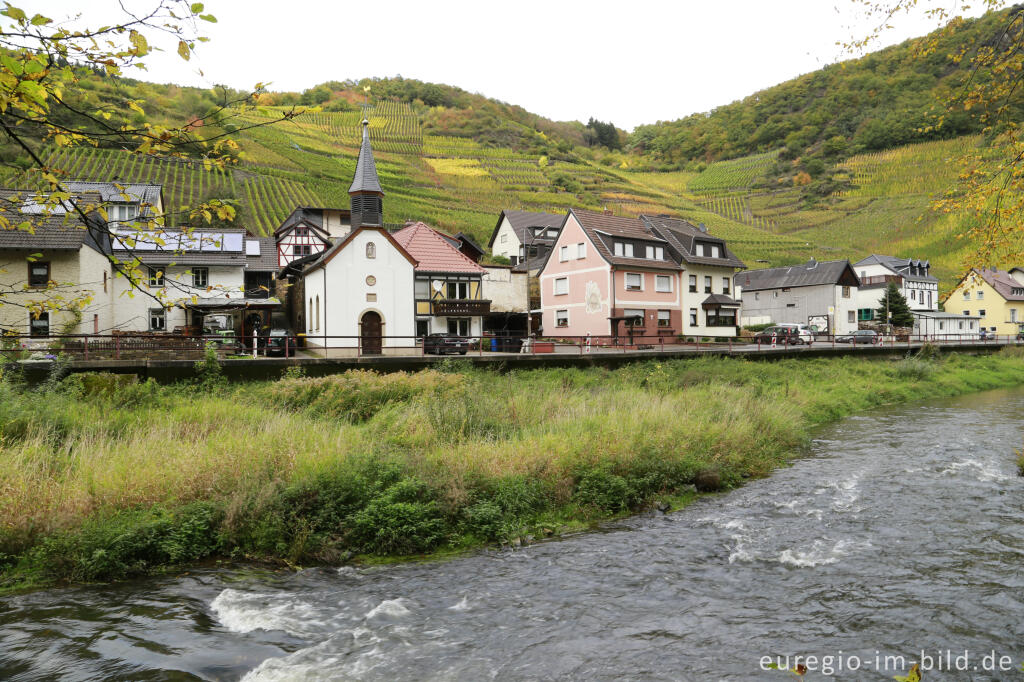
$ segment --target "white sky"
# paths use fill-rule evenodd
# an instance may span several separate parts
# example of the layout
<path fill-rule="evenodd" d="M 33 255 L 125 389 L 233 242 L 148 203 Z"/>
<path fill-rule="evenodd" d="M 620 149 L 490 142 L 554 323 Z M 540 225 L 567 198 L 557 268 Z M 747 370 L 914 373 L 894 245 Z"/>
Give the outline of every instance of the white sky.
<path fill-rule="evenodd" d="M 205 10 L 217 16 L 218 24 L 202 24 L 202 32 L 211 38 L 187 64 L 171 52 L 147 58 L 148 80 L 202 86 L 219 83 L 246 90 L 258 82 L 271 82 L 270 89 L 299 91 L 328 80 L 395 75 L 454 85 L 514 104 L 555 120 L 586 120 L 592 116 L 629 130 L 638 124 L 675 119 L 719 106 L 849 56 L 836 43 L 865 36 L 873 26 L 850 0 L 726 0 L 626 1 L 514 0 L 506 2 L 435 0 L 369 0 L 365 2 L 297 0 L 208 0 Z M 58 20 L 82 11 L 84 22 L 95 26 L 101 11 L 117 11 L 113 0 L 23 0 L 14 4 Z M 881 43 L 890 44 L 930 31 L 936 24 L 919 13 L 898 18 Z M 128 7 L 148 7 L 147 0 L 125 0 Z"/>

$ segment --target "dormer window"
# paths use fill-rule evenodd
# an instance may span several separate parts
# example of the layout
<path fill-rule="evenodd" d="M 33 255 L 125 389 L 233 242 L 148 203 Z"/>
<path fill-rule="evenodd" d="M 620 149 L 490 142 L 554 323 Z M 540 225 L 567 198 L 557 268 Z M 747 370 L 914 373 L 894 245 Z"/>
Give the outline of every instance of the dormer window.
<path fill-rule="evenodd" d="M 634 248 L 632 243 L 622 242 L 614 242 L 614 255 L 621 257 L 633 257 L 634 253 Z"/>
<path fill-rule="evenodd" d="M 646 246 L 646 258 L 649 259 L 664 260 L 664 248 L 659 246 Z"/>
<path fill-rule="evenodd" d="M 133 221 L 138 215 L 138 206 L 134 204 L 112 204 L 107 209 L 108 223 L 115 223 Z"/>
<path fill-rule="evenodd" d="M 301 226 L 297 226 L 294 231 L 295 236 L 304 237 L 308 236 L 309 232 L 309 228 L 303 225 Z"/>

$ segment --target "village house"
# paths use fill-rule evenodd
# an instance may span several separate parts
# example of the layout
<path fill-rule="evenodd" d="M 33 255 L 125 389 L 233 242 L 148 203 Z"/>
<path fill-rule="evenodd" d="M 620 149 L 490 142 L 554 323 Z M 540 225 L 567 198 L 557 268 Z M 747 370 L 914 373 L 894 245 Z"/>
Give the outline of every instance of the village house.
<path fill-rule="evenodd" d="M 280 307 L 280 301 L 273 296 L 274 274 L 277 270 L 277 254 L 273 238 L 251 237 L 242 228 L 141 230 L 113 227 L 113 254 L 116 260 L 127 265 L 136 264 L 142 269 L 142 278 L 137 291 L 125 277 L 116 277 L 113 284 L 114 300 L 113 328 L 123 331 L 182 332 L 202 334 L 204 317 L 211 314 L 223 314 L 237 317 L 243 336 L 251 336 L 253 325 L 264 326 L 269 323 L 271 312 Z"/>
<path fill-rule="evenodd" d="M 938 311 L 913 311 L 914 323 L 912 333 L 915 337 L 928 337 L 940 340 L 969 340 L 978 338 L 981 326 L 981 318 L 975 315 L 966 316 L 957 313 Z"/>
<path fill-rule="evenodd" d="M 557 239 L 539 273 L 543 333 L 547 336 L 617 336 L 628 332 L 635 336 L 673 338 L 677 336 L 708 337 L 735 337 L 739 303 L 732 298 L 732 275 L 745 265 L 726 247 L 725 242 L 682 220 L 663 217 L 624 217 L 572 208 L 566 216 Z"/>
<path fill-rule="evenodd" d="M 1014 267 L 1006 271 L 993 268 L 972 268 L 965 274 L 957 285 L 947 296 L 944 302 L 946 312 L 979 318 L 981 327 L 988 332 L 1000 335 L 1016 335 L 1024 322 L 1024 268 Z"/>
<path fill-rule="evenodd" d="M 45 209 L 35 201 L 33 191 L 0 190 L 0 288 L 3 292 L 3 304 L 0 308 L 0 327 L 5 332 L 44 337 L 59 333 L 99 333 L 113 326 L 113 272 L 109 257 L 111 246 L 104 218 L 94 208 L 102 204 L 102 195 L 97 191 L 76 193 L 71 200 Z M 16 228 L 27 220 L 34 225 L 34 232 Z M 84 210 L 92 208 L 84 221 L 75 208 L 75 203 Z"/>
<path fill-rule="evenodd" d="M 886 289 L 890 283 L 895 283 L 912 311 L 935 311 L 938 304 L 938 279 L 930 274 L 930 262 L 882 255 L 872 255 L 854 264 L 854 270 L 858 274 L 860 282 L 857 294 L 858 306 L 857 321 L 873 321 L 876 317 L 876 312 Z"/>
<path fill-rule="evenodd" d="M 334 241 L 342 239 L 351 231 L 351 212 L 347 209 L 312 207 L 298 207 L 288 216 L 274 232 L 277 247 L 278 267 L 285 267 L 294 260 L 321 253 L 331 246 Z"/>
<path fill-rule="evenodd" d="M 505 210 L 500 213 L 488 244 L 493 256 L 500 256 L 508 259 L 512 266 L 521 266 L 531 275 L 537 271 L 554 243 L 565 216 L 564 215 L 516 210 Z"/>
<path fill-rule="evenodd" d="M 792 323 L 807 324 L 818 331 L 833 334 L 846 334 L 858 329 L 858 294 L 859 279 L 848 259 L 818 262 L 812 258 L 808 263 L 802 265 L 746 271 L 735 276 L 736 288 L 741 291 L 744 325 Z"/>
<path fill-rule="evenodd" d="M 455 248 L 438 232 L 421 222 L 415 222 L 394 233 L 394 239 L 417 261 L 414 270 L 415 333 L 418 338 L 437 333 L 445 333 L 462 337 L 480 337 L 483 333 L 483 318 L 490 313 L 490 300 L 483 298 L 483 278 L 485 269 Z"/>

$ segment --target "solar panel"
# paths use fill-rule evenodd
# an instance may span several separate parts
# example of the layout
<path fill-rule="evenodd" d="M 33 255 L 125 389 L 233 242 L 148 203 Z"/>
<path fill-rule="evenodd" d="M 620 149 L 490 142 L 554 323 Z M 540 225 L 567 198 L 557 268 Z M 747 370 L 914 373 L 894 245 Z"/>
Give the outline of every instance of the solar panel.
<path fill-rule="evenodd" d="M 257 240 L 246 240 L 245 244 L 246 246 L 246 256 L 259 256 L 261 251 L 260 246 L 260 242 Z"/>

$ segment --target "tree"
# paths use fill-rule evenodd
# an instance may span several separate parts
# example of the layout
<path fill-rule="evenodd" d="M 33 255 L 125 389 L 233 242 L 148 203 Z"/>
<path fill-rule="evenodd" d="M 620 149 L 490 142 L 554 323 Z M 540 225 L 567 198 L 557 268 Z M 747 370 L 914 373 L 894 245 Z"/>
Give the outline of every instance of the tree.
<path fill-rule="evenodd" d="M 876 313 L 876 317 L 897 327 L 913 327 L 914 317 L 906 300 L 895 283 L 890 281 L 879 303 Z"/>
<path fill-rule="evenodd" d="M 892 18 L 901 13 L 922 12 L 944 27 L 915 45 L 916 56 L 958 66 L 963 74 L 959 81 L 941 91 L 939 112 L 919 127 L 917 131 L 959 134 L 969 127 L 980 130 L 984 138 L 984 146 L 970 150 L 960 159 L 961 171 L 958 183 L 934 202 L 933 207 L 938 212 L 967 215 L 966 226 L 958 237 L 971 240 L 976 247 L 967 264 L 973 266 L 1020 259 L 1024 254 L 1024 141 L 1024 27 L 1024 6 L 1018 5 L 994 15 L 997 21 L 996 30 L 982 40 L 962 41 L 952 53 L 947 55 L 940 45 L 943 38 L 956 33 L 968 21 L 956 12 L 970 7 L 949 0 L 924 8 L 915 0 L 852 0 L 865 6 L 867 16 L 877 20 L 875 30 L 845 46 L 851 50 L 863 50 L 888 29 Z M 997 10 L 1007 6 L 1006 0 L 980 0 L 979 5 L 987 10 Z"/>
<path fill-rule="evenodd" d="M 2 158 L 14 160 L 13 167 L 28 190 L 5 198 L 1 209 L 16 209 L 29 200 L 41 207 L 39 215 L 20 218 L 16 224 L 0 213 L 0 229 L 32 231 L 55 212 L 74 211 L 85 225 L 98 223 L 90 215 L 98 214 L 109 238 L 115 237 L 106 226 L 107 211 L 103 202 L 85 203 L 73 199 L 62 183 L 68 175 L 64 169 L 46 165 L 46 147 L 102 146 L 125 149 L 136 154 L 198 158 L 207 167 L 226 165 L 236 158 L 237 145 L 230 137 L 239 131 L 293 118 L 301 112 L 292 108 L 277 118 L 253 124 L 239 117 L 258 102 L 264 87 L 258 83 L 251 92 L 239 93 L 223 88 L 216 89 L 212 102 L 195 103 L 199 111 L 190 120 L 177 124 L 153 121 L 144 101 L 123 95 L 96 100 L 83 85 L 96 75 L 119 80 L 131 69 L 145 70 L 145 57 L 158 49 L 171 49 L 187 62 L 199 44 L 208 40 L 199 33 L 200 24 L 217 20 L 205 11 L 202 3 L 183 0 L 154 0 L 146 12 L 132 12 L 122 4 L 119 21 L 92 27 L 81 14 L 72 22 L 58 23 L 38 13 L 32 15 L 8 3 L 0 12 L 0 149 L 7 151 Z M 233 205 L 213 199 L 187 209 L 186 225 L 234 218 Z M 138 258 L 125 262 L 109 255 L 115 273 L 130 280 L 132 287 L 160 300 L 160 294 L 149 291 Z M 165 217 L 155 216 L 135 223 L 136 234 L 120 240 L 131 245 L 143 237 L 159 241 Z M 76 303 L 61 295 L 37 302 L 38 312 L 73 308 Z"/>

